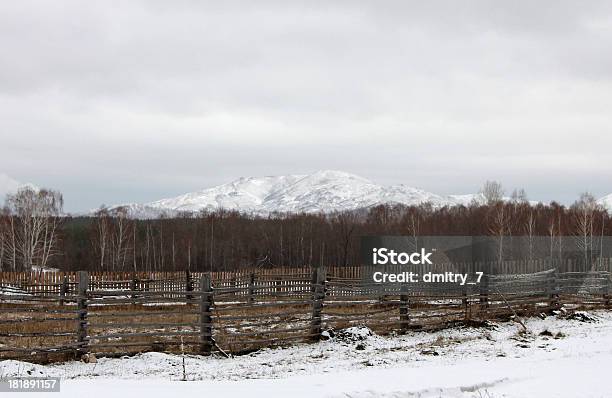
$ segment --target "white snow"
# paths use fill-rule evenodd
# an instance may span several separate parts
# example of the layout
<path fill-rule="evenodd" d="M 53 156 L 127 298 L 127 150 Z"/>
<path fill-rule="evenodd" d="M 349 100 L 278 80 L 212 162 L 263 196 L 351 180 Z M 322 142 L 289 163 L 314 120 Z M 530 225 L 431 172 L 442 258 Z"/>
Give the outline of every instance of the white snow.
<path fill-rule="evenodd" d="M 43 266 L 34 265 L 31 267 L 31 271 L 36 272 L 40 272 L 44 273 L 49 272 L 57 272 L 60 270 L 57 268 L 55 268 Z"/>
<path fill-rule="evenodd" d="M 29 296 L 30 294 L 23 290 L 15 286 L 7 284 L 8 285 L 0 285 L 0 295 L 8 296 L 12 295 L 23 296 Z"/>
<path fill-rule="evenodd" d="M 0 172 L 0 203 L 2 203 L 7 195 L 16 193 L 19 189 L 24 188 L 30 188 L 36 191 L 38 191 L 40 188 L 33 184 L 29 183 L 22 183 L 12 178 L 6 174 Z"/>
<path fill-rule="evenodd" d="M 483 194 L 440 195 L 402 184 L 387 186 L 378 184 L 359 176 L 342 171 L 322 170 L 309 175 L 294 175 L 239 178 L 233 182 L 178 196 L 143 204 L 131 203 L 113 206 L 112 208 L 125 207 L 133 218 L 153 218 L 163 216 L 174 217 L 181 213 L 192 214 L 202 211 L 213 211 L 219 209 L 234 210 L 243 213 L 266 216 L 275 213 L 327 213 L 373 207 L 377 205 L 388 204 L 418 205 L 428 203 L 435 207 L 480 204 L 486 203 Z M 537 200 L 529 202 L 534 205 L 538 204 Z M 95 214 L 96 210 L 92 210 L 89 214 Z M 511 200 L 508 196 L 504 200 Z"/>
<path fill-rule="evenodd" d="M 246 396 L 285 397 L 514 397 L 609 397 L 612 391 L 608 365 L 612 360 L 612 312 L 597 311 L 589 314 L 596 322 L 550 317 L 544 319 L 534 318 L 525 320 L 529 333 L 525 335 L 517 332 L 522 329 L 516 323 L 502 323 L 493 328 L 456 328 L 432 333 L 412 332 L 406 335 L 383 337 L 370 334 L 368 329 L 352 328 L 316 344 L 303 344 L 288 348 L 267 349 L 249 355 L 231 358 L 189 356 L 185 358 L 187 381 L 182 381 L 182 356 L 157 353 L 150 353 L 119 359 L 100 358 L 97 364 L 71 362 L 45 366 L 16 361 L 0 362 L 0 373 L 3 377 L 31 375 L 63 377 L 62 396 L 106 397 L 111 396 L 138 396 L 159 397 L 196 395 L 230 397 Z"/>
<path fill-rule="evenodd" d="M 482 195 L 457 195 L 443 196 L 404 185 L 383 186 L 356 175 L 340 171 L 324 170 L 308 175 L 294 175 L 240 178 L 229 183 L 172 198 L 164 199 L 144 204 L 131 204 L 119 205 L 127 208 L 132 216 L 142 218 L 156 217 L 162 214 L 174 216 L 181 212 L 191 213 L 206 210 L 225 209 L 255 214 L 266 215 L 276 212 L 291 213 L 325 213 L 371 207 L 381 204 L 397 204 L 414 205 L 429 203 L 436 207 L 470 204 L 473 200 L 482 202 Z"/>
<path fill-rule="evenodd" d="M 610 194 L 608 195 L 603 197 L 598 200 L 597 203 L 599 204 L 609 211 L 612 212 L 612 194 Z"/>

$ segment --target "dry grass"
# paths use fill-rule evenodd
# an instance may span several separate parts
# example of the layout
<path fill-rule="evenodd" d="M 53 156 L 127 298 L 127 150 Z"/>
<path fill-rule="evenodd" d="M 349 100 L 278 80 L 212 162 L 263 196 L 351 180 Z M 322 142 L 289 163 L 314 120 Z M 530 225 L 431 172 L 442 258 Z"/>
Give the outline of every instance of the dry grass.
<path fill-rule="evenodd" d="M 183 337 L 186 353 L 200 353 L 199 305 L 174 303 L 161 305 L 149 304 L 93 305 L 89 307 L 88 332 L 92 351 L 109 355 L 122 355 L 148 351 L 180 352 L 181 333 L 194 333 Z M 214 340 L 225 351 L 238 354 L 270 346 L 290 344 L 311 339 L 310 333 L 312 304 L 302 302 L 308 297 L 282 298 L 271 297 L 257 297 L 257 302 L 249 303 L 242 297 L 224 297 L 226 301 L 218 301 L 212 314 Z M 59 313 L 55 311 L 76 311 L 75 304 L 60 306 L 56 303 L 6 303 L 0 303 L 0 350 L 0 359 L 19 358 L 42 362 L 72 359 L 76 356 L 75 347 L 67 347 L 76 342 L 78 325 L 76 313 Z M 398 297 L 389 296 L 378 300 L 367 297 L 352 297 L 350 302 L 334 299 L 326 300 L 323 308 L 322 329 L 343 329 L 351 326 L 366 325 L 379 334 L 405 330 L 400 322 Z M 466 302 L 455 298 L 434 301 L 419 297 L 410 299 L 409 328 L 427 329 L 447 327 L 462 321 L 507 318 L 510 314 L 508 307 L 493 301 L 485 310 L 474 296 Z M 524 304 L 517 300 L 510 303 L 520 315 L 532 315 L 551 309 L 528 302 Z M 49 351 L 51 347 L 67 346 L 65 350 Z M 37 312 L 23 312 L 36 307 Z M 176 333 L 176 335 L 158 335 L 163 333 Z"/>

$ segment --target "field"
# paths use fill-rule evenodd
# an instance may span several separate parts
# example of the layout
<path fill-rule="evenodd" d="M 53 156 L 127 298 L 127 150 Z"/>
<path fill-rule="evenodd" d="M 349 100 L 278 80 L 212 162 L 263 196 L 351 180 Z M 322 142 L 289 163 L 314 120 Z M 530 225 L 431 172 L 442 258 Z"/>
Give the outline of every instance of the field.
<path fill-rule="evenodd" d="M 168 273 L 160 274 L 91 274 L 85 273 L 38 275 L 3 275 L 0 309 L 0 358 L 25 360 L 43 363 L 75 359 L 88 352 L 98 356 L 117 357 L 151 351 L 172 353 L 237 355 L 246 354 L 263 348 L 319 341 L 327 332 L 355 326 L 365 326 L 381 335 L 443 329 L 452 326 L 481 325 L 492 320 L 514 319 L 520 322 L 521 317 L 550 313 L 564 306 L 567 310 L 610 307 L 610 273 L 602 271 L 556 273 L 555 269 L 526 274 L 491 275 L 478 286 L 448 284 L 399 286 L 396 290 L 380 288 L 364 282 L 352 268 L 328 269 L 280 269 L 217 274 Z"/>
<path fill-rule="evenodd" d="M 286 397 L 463 397 L 477 398 L 488 397 L 609 397 L 608 364 L 612 359 L 612 315 L 609 311 L 571 312 L 562 308 L 550 316 L 525 318 L 526 333 L 517 322 L 492 322 L 482 327 L 460 327 L 428 332 L 410 331 L 403 335 L 380 336 L 363 327 L 345 330 L 326 340 L 313 344 L 297 344 L 287 348 L 266 349 L 238 357 L 179 355 L 154 352 L 119 358 L 100 358 L 96 364 L 75 361 L 46 365 L 7 360 L 0 363 L 0 374 L 6 377 L 33 375 L 62 378 L 62 396 L 76 397 L 85 394 L 91 397 L 134 394 L 161 397 L 180 394 L 233 397 L 244 396 Z"/>

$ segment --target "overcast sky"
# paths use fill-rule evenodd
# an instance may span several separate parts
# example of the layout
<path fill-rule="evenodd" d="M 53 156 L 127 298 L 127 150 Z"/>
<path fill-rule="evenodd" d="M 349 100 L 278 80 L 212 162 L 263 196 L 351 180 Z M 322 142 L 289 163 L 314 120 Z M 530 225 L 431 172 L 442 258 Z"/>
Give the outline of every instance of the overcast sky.
<path fill-rule="evenodd" d="M 532 200 L 572 202 L 585 189 L 601 197 L 612 192 L 612 1 L 580 1 L 426 1 L 241 1 L 81 1 L 33 2 L 21 0 L 0 2 L 0 194 L 25 182 L 62 190 L 68 211 L 81 211 L 107 204 L 149 201 L 211 186 L 245 176 L 309 173 L 324 168 L 351 172 L 383 184 L 403 183 L 441 194 L 476 192 L 484 180 L 496 179 L 509 189 L 523 186 Z"/>

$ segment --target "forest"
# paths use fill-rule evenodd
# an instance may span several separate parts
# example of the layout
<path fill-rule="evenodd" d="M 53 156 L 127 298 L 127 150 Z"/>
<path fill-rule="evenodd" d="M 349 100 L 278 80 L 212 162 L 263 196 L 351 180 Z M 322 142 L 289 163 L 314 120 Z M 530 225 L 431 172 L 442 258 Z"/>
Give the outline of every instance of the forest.
<path fill-rule="evenodd" d="M 612 233 L 612 219 L 609 213 L 598 204 L 592 195 L 584 193 L 569 207 L 555 202 L 534 204 L 529 202 L 524 191 L 514 191 L 510 198 L 505 198 L 500 183 L 487 182 L 481 191 L 484 201 L 462 206 L 435 208 L 428 204 L 416 206 L 382 205 L 360 210 L 323 214 L 271 214 L 265 217 L 224 210 L 153 219 L 132 219 L 123 207 L 102 208 L 90 216 L 74 217 L 64 214 L 62 193 L 52 190 L 24 188 L 8 196 L 0 214 L 0 271 L 25 271 L 44 268 L 56 268 L 61 270 L 118 271 L 218 271 L 261 267 L 319 265 L 355 265 L 359 263 L 359 238 L 365 235 L 472 235 L 546 237 L 550 242 L 551 257 L 560 237 L 573 236 L 585 252 L 596 250 L 598 238 Z"/>

